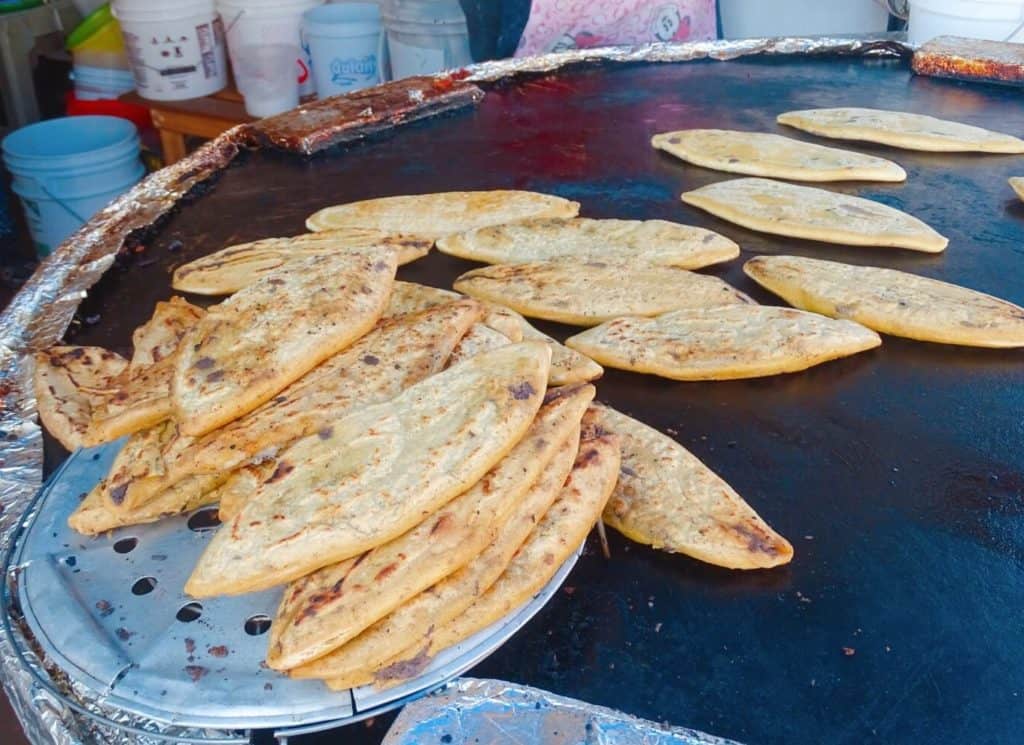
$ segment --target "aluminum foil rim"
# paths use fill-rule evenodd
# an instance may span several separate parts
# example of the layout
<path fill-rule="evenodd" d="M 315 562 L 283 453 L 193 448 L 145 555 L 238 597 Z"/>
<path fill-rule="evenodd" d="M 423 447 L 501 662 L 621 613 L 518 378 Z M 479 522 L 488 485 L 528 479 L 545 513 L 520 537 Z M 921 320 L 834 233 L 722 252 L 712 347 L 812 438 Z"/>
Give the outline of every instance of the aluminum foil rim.
<path fill-rule="evenodd" d="M 529 57 L 487 61 L 466 66 L 467 80 L 471 82 L 492 82 L 517 74 L 551 72 L 567 65 L 601 61 L 624 62 L 682 62 L 706 59 L 726 61 L 753 55 L 813 55 L 844 54 L 856 56 L 907 57 L 913 53 L 915 46 L 906 42 L 905 32 L 887 32 L 882 34 L 848 36 L 770 37 L 733 40 L 717 40 L 679 43 L 660 42 L 634 47 L 614 46 L 572 50 Z"/>

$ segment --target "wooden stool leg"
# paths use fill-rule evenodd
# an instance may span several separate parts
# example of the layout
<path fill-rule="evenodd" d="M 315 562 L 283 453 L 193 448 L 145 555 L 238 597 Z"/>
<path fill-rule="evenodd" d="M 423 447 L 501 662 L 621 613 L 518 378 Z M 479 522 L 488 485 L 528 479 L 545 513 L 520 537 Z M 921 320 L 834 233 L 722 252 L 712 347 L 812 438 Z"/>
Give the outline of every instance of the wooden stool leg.
<path fill-rule="evenodd" d="M 165 165 L 170 165 L 182 159 L 186 154 L 184 135 L 180 133 L 160 128 L 159 133 L 163 155 Z"/>

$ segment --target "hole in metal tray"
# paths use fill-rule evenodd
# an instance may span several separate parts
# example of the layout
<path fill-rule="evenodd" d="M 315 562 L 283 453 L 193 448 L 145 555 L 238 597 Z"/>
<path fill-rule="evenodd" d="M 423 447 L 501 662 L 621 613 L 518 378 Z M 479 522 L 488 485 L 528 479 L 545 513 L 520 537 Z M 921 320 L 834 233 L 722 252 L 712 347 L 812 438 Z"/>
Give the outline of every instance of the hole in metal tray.
<path fill-rule="evenodd" d="M 199 602 L 190 602 L 180 608 L 176 614 L 176 619 L 181 622 L 185 623 L 189 623 L 199 619 L 202 615 L 203 607 Z"/>
<path fill-rule="evenodd" d="M 132 585 L 131 592 L 135 595 L 139 596 L 149 594 L 156 588 L 157 584 L 156 577 L 142 577 Z"/>
<path fill-rule="evenodd" d="M 131 552 L 138 544 L 138 539 L 134 537 L 130 537 L 128 538 L 124 538 L 117 541 L 113 544 L 113 550 L 118 553 L 123 554 Z"/>
<path fill-rule="evenodd" d="M 212 529 L 218 527 L 221 523 L 216 506 L 199 510 L 188 519 L 187 525 L 189 529 L 193 531 L 199 531 Z"/>
<path fill-rule="evenodd" d="M 245 621 L 244 628 L 246 633 L 252 636 L 256 636 L 261 635 L 267 632 L 271 626 L 271 619 L 265 615 L 260 614 L 252 616 Z"/>

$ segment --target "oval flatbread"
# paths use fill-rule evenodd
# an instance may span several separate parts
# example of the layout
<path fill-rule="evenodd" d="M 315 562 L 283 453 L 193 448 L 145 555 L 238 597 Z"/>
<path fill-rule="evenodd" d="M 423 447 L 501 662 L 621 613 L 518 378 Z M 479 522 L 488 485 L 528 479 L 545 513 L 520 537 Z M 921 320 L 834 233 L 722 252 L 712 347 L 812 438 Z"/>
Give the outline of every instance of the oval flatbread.
<path fill-rule="evenodd" d="M 457 364 L 479 354 L 506 346 L 513 343 L 507 336 L 481 323 L 475 323 L 466 333 L 453 350 L 449 361 L 449 365 Z"/>
<path fill-rule="evenodd" d="M 157 302 L 152 318 L 133 332 L 134 351 L 130 365 L 117 379 L 109 395 L 94 408 L 91 423 L 84 444 L 92 446 L 112 441 L 122 436 L 141 432 L 164 421 L 173 414 L 171 387 L 176 358 L 183 338 L 205 315 L 206 311 L 177 297 L 173 297 L 167 302 Z"/>
<path fill-rule="evenodd" d="M 1021 200 L 1024 200 L 1024 177 L 1010 177 L 1009 182 L 1010 186 Z"/>
<path fill-rule="evenodd" d="M 545 342 L 552 351 L 549 385 L 554 386 L 570 385 L 595 380 L 601 377 L 603 370 L 597 363 L 538 330 L 521 315 L 499 304 L 487 303 L 483 323 L 514 341 L 524 340 L 536 340 Z M 397 281 L 385 316 L 398 315 L 419 310 L 465 296 L 458 293 L 409 282 Z"/>
<path fill-rule="evenodd" d="M 398 537 L 474 484 L 523 437 L 540 406 L 547 381 L 550 352 L 542 343 L 524 342 L 478 356 L 416 384 L 388 402 L 362 408 L 294 443 L 280 454 L 274 472 L 258 486 L 235 518 L 221 527 L 206 548 L 184 589 L 195 597 L 251 592 L 287 582 L 364 552 Z"/>
<path fill-rule="evenodd" d="M 36 354 L 33 382 L 38 411 L 42 425 L 66 450 L 73 451 L 84 446 L 88 440 L 94 412 L 114 392 L 112 388 L 120 376 L 128 370 L 129 362 L 116 353 L 97 347 L 62 346 Z"/>
<path fill-rule="evenodd" d="M 365 252 L 377 245 L 397 249 L 399 266 L 427 255 L 433 244 L 433 239 L 384 232 L 376 229 L 353 227 L 344 229 L 296 236 L 288 238 L 270 238 L 234 245 L 195 260 L 176 268 L 171 285 L 177 290 L 204 295 L 220 295 L 233 293 L 291 262 L 306 257 L 330 254 L 355 249 Z"/>
<path fill-rule="evenodd" d="M 452 192 L 388 197 L 368 200 L 325 208 L 310 216 L 306 223 L 308 229 L 315 232 L 352 227 L 375 228 L 391 232 L 412 233 L 424 237 L 439 238 L 447 234 L 531 218 L 553 217 L 558 218 L 575 217 L 579 211 L 579 203 L 554 196 L 529 191 L 496 190 L 486 191 Z"/>
<path fill-rule="evenodd" d="M 590 261 L 585 263 L 550 261 L 511 265 L 492 265 L 468 272 L 457 279 L 454 286 L 458 290 L 476 298 L 505 305 L 526 316 L 575 325 L 591 326 L 622 316 L 652 316 L 680 308 L 753 303 L 749 297 L 717 278 L 670 267 L 631 263 Z"/>
<path fill-rule="evenodd" d="M 272 627 L 266 663 L 273 669 L 287 670 L 331 652 L 410 599 L 464 566 L 497 538 L 507 516 L 535 482 L 568 435 L 580 427 L 580 421 L 596 390 L 587 385 L 542 407 L 523 439 L 475 485 L 461 494 L 409 532 L 369 552 L 349 569 L 342 564 L 326 567 L 288 586 Z"/>
<path fill-rule="evenodd" d="M 215 488 L 227 475 L 208 474 L 185 479 L 156 495 L 149 501 L 134 510 L 112 510 L 106 495 L 106 482 L 102 481 L 85 498 L 68 518 L 68 525 L 74 530 L 85 535 L 96 535 L 124 526 L 152 523 L 164 518 L 216 503 L 217 499 Z"/>
<path fill-rule="evenodd" d="M 432 629 L 454 620 L 496 581 L 557 496 L 570 472 L 579 446 L 579 427 L 560 445 L 555 456 L 546 466 L 537 480 L 515 506 L 497 537 L 483 552 L 464 567 L 403 604 L 348 643 L 323 657 L 289 671 L 289 676 L 301 678 L 332 678 L 331 687 L 349 688 L 372 682 L 374 672 L 388 664 L 391 659 L 414 656 Z"/>
<path fill-rule="evenodd" d="M 186 448 L 176 452 L 166 467 L 177 478 L 197 472 L 208 472 L 236 468 L 248 460 L 271 454 L 298 438 L 313 434 L 355 407 L 389 400 L 412 385 L 443 369 L 455 345 L 480 314 L 479 304 L 468 298 L 385 322 L 349 347 L 326 361 L 256 409 L 195 441 Z"/>
<path fill-rule="evenodd" d="M 620 318 L 566 339 L 566 344 L 611 367 L 686 381 L 739 379 L 800 371 L 815 365 L 877 347 L 882 342 L 875 332 L 851 321 L 837 321 L 813 313 L 771 306 L 745 305 L 675 311 L 653 318 Z"/>
<path fill-rule="evenodd" d="M 171 416 L 174 410 L 171 394 L 171 385 L 178 352 L 174 351 L 170 356 L 151 365 L 130 366 L 118 379 L 112 392 L 93 408 L 91 423 L 84 441 L 85 446 L 93 446 L 113 441 L 122 436 L 139 432 L 162 422 Z"/>
<path fill-rule="evenodd" d="M 206 311 L 178 297 L 172 297 L 168 302 L 158 302 L 155 307 L 153 317 L 133 332 L 133 353 L 131 364 L 133 370 L 161 362 L 174 354 L 178 349 L 182 336 L 204 316 Z"/>
<path fill-rule="evenodd" d="M 712 231 L 662 220 L 576 219 L 538 219 L 483 228 L 447 236 L 436 243 L 440 251 L 460 258 L 492 264 L 510 264 L 557 259 L 590 260 L 632 260 L 687 269 L 696 269 L 737 258 L 740 248 L 732 241 Z"/>
<path fill-rule="evenodd" d="M 811 187 L 800 186 L 759 178 L 744 178 L 715 183 L 683 194 L 682 201 L 721 218 L 753 230 L 779 235 L 836 243 L 864 246 L 896 247 L 933 253 L 945 250 L 948 240 L 920 220 L 892 207 L 870 200 Z"/>
<path fill-rule="evenodd" d="M 1024 308 L 986 294 L 945 282 L 887 268 L 848 265 L 843 263 L 792 256 L 755 257 L 744 265 L 747 275 L 794 306 L 836 318 L 846 318 L 883 333 L 924 341 L 980 347 L 1024 347 Z"/>
<path fill-rule="evenodd" d="M 424 661 L 495 622 L 524 603 L 547 583 L 563 563 L 580 545 L 598 520 L 613 490 L 619 473 L 620 459 L 618 438 L 610 433 L 591 439 L 581 439 L 579 451 L 570 475 L 553 503 L 522 545 L 502 574 L 486 592 L 454 620 L 435 629 L 429 638 L 429 646 Z M 391 667 L 380 670 L 375 677 L 379 683 L 391 678 L 409 678 L 410 666 L 396 663 Z"/>
<path fill-rule="evenodd" d="M 206 316 L 185 336 L 174 372 L 172 388 L 173 405 L 183 433 L 195 437 L 223 425 L 256 408 L 323 361 L 337 353 L 371 329 L 387 305 L 397 266 L 397 251 L 375 249 L 369 253 L 350 253 L 314 256 L 291 264 L 289 270 L 267 276 L 209 309 Z"/>
<path fill-rule="evenodd" d="M 946 152 L 1024 153 L 1024 141 L 1012 136 L 973 126 L 919 114 L 865 108 L 846 107 L 795 111 L 783 113 L 776 118 L 779 123 L 825 137 L 873 142 L 905 149 Z"/>
<path fill-rule="evenodd" d="M 768 133 L 713 129 L 693 129 L 657 134 L 652 139 L 652 145 L 684 161 L 706 168 L 747 175 L 815 182 L 853 180 L 903 182 L 907 174 L 900 166 L 886 159 L 841 149 L 827 147 Z"/>
<path fill-rule="evenodd" d="M 616 434 L 621 440 L 621 464 L 618 482 L 603 515 L 604 522 L 633 540 L 671 553 L 681 553 L 704 562 L 732 569 L 763 569 L 785 564 L 792 560 L 793 549 L 789 542 L 777 533 L 723 480 L 691 453 L 671 438 L 640 422 L 607 406 L 593 405 L 583 425 Z"/>

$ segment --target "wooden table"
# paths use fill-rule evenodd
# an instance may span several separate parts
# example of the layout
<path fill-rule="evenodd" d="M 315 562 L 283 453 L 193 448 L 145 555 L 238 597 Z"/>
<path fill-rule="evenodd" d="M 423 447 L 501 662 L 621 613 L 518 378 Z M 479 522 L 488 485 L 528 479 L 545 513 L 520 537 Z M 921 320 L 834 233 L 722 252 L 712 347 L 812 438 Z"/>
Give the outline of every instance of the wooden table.
<path fill-rule="evenodd" d="M 165 165 L 171 164 L 186 156 L 185 136 L 211 139 L 237 124 L 255 120 L 245 112 L 242 95 L 234 87 L 229 87 L 218 93 L 200 98 L 178 101 L 155 101 L 142 98 L 135 91 L 122 96 L 120 100 L 147 107 L 160 137 Z"/>

